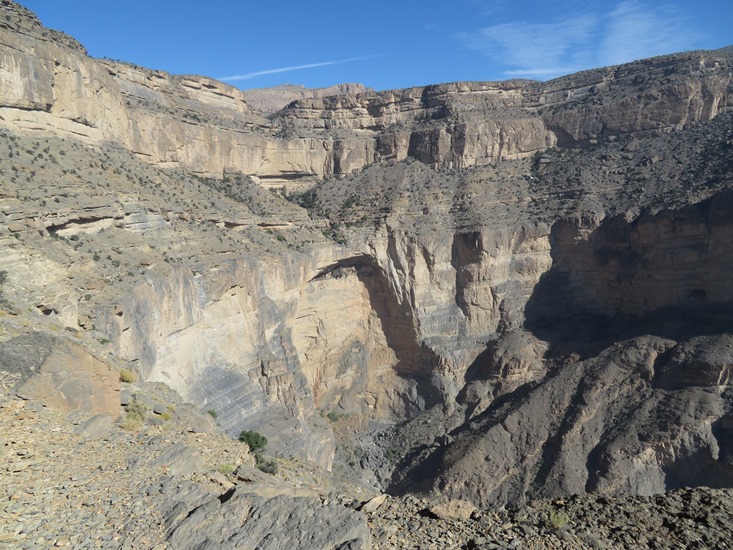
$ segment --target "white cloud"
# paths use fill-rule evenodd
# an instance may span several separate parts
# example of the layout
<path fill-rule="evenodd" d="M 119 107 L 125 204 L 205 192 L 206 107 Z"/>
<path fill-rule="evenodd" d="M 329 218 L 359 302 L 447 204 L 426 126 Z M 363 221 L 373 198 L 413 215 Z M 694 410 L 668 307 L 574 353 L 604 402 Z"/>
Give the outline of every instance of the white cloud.
<path fill-rule="evenodd" d="M 652 56 L 680 51 L 694 47 L 697 36 L 695 32 L 690 30 L 685 18 L 673 7 L 667 4 L 659 4 L 652 7 L 635 0 L 629 0 L 619 3 L 604 19 L 604 27 L 597 60 L 600 65 L 614 65 Z"/>
<path fill-rule="evenodd" d="M 592 39 L 592 32 L 597 23 L 595 17 L 589 13 L 550 23 L 538 23 L 516 22 L 485 27 L 475 32 L 461 34 L 457 36 L 466 46 L 490 57 L 499 63 L 513 68 L 506 73 L 513 76 L 555 76 L 567 71 L 571 72 L 587 65 L 589 53 L 587 45 Z"/>
<path fill-rule="evenodd" d="M 340 64 L 381 57 L 378 55 L 365 56 L 349 58 L 340 60 L 319 62 L 264 70 L 256 71 L 238 75 L 227 76 L 216 78 L 221 81 L 238 81 L 251 79 L 260 76 L 314 68 Z"/>
<path fill-rule="evenodd" d="M 519 76 L 549 78 L 592 67 L 618 64 L 646 57 L 690 49 L 695 46 L 698 35 L 689 29 L 689 24 L 680 11 L 667 4 L 651 5 L 640 0 L 624 0 L 610 10 L 590 12 L 557 19 L 547 23 L 520 21 L 489 26 L 474 31 L 455 35 L 465 46 L 486 55 L 500 66 L 507 67 L 503 74 L 510 77 Z"/>
<path fill-rule="evenodd" d="M 483 16 L 490 16 L 496 14 L 504 9 L 506 4 L 506 0 L 469 0 L 470 4 Z"/>

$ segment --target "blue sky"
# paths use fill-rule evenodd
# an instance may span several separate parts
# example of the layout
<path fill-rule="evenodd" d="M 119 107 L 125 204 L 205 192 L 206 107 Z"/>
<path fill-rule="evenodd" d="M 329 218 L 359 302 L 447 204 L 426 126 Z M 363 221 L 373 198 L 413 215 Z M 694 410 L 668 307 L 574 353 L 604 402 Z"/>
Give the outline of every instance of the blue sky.
<path fill-rule="evenodd" d="M 588 68 L 616 64 L 655 55 L 693 49 L 713 49 L 733 44 L 733 2 L 729 0 L 665 1 L 636 0 L 602 1 L 557 0 L 550 2 L 505 0 L 399 1 L 374 0 L 365 2 L 311 0 L 297 2 L 225 0 L 128 0 L 119 3 L 102 0 L 20 0 L 21 4 L 34 11 L 45 25 L 69 33 L 85 44 L 91 56 L 118 59 L 179 74 L 198 74 L 218 78 L 244 89 L 270 86 L 285 83 L 319 87 L 345 82 L 359 82 L 380 90 L 462 80 L 501 80 L 517 77 L 543 80 Z"/>

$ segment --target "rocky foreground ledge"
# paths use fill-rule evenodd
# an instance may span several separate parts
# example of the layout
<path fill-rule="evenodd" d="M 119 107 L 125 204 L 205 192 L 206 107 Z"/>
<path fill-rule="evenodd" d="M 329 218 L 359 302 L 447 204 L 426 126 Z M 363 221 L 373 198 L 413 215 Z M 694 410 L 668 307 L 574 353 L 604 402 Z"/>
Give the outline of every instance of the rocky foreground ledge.
<path fill-rule="evenodd" d="M 0 548 L 42 549 L 51 547 L 152 549 L 175 548 L 369 548 L 370 535 L 364 515 L 325 496 L 316 481 L 300 475 L 298 481 L 290 484 L 287 464 L 278 478 L 254 468 L 254 459 L 245 445 L 216 431 L 201 432 L 198 428 L 187 428 L 176 416 L 157 425 L 123 431 L 107 414 L 87 418 L 55 412 L 34 401 L 12 399 L 0 404 L 0 454 L 2 461 L 0 480 Z"/>
<path fill-rule="evenodd" d="M 291 548 L 356 549 L 379 548 L 464 549 L 697 548 L 727 548 L 732 535 L 733 489 L 681 489 L 665 495 L 609 498 L 590 494 L 561 500 L 537 500 L 517 510 L 482 511 L 463 501 L 430 502 L 412 497 L 394 498 L 383 495 L 369 500 L 370 495 L 335 487 L 325 474 L 296 472 L 283 460 L 278 475 L 260 473 L 245 446 L 218 432 L 185 427 L 180 415 L 157 426 L 145 426 L 136 431 L 122 430 L 107 414 L 89 417 L 52 411 L 38 402 L 11 398 L 0 404 L 0 548 L 41 549 L 55 547 L 84 548 Z"/>

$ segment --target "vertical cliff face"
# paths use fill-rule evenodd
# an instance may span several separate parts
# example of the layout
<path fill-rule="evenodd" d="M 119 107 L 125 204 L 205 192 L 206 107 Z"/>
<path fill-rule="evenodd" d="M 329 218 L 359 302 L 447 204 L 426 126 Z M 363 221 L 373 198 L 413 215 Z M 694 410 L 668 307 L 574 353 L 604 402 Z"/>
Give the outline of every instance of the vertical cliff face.
<path fill-rule="evenodd" d="M 628 135 L 654 134 L 680 129 L 711 118 L 733 106 L 730 56 L 722 52 L 693 52 L 589 71 L 543 83 L 527 81 L 453 83 L 383 92 L 346 87 L 342 90 L 359 94 L 301 99 L 269 119 L 247 106 L 245 93 L 225 84 L 200 76 L 179 76 L 119 63 L 89 58 L 75 40 L 44 28 L 30 13 L 9 1 L 1 6 L 10 23 L 1 27 L 0 114 L 14 128 L 40 129 L 60 135 L 78 137 L 98 144 L 114 141 L 137 153 L 143 160 L 164 167 L 177 167 L 208 175 L 237 172 L 258 177 L 266 185 L 312 185 L 324 177 L 350 174 L 376 162 L 400 161 L 412 157 L 439 169 L 460 168 L 525 157 L 554 146 L 582 147 Z"/>
<path fill-rule="evenodd" d="M 467 498 L 483 506 L 516 504 L 527 498 L 546 497 L 585 492 L 654 494 L 686 485 L 727 486 L 733 479 L 730 420 L 731 326 L 731 289 L 726 275 L 730 270 L 730 191 L 724 191 L 704 201 L 673 211 L 668 210 L 627 219 L 623 215 L 600 220 L 589 217 L 558 220 L 549 237 L 552 267 L 540 277 L 525 305 L 526 326 L 534 335 L 515 331 L 501 336 L 469 369 L 465 391 L 460 395 L 471 421 L 455 431 L 455 442 L 434 451 L 412 471 L 403 472 L 394 490 L 437 491 L 455 498 Z"/>
<path fill-rule="evenodd" d="M 328 413 L 392 422 L 435 414 L 451 422 L 426 429 L 395 478 L 395 490 L 437 491 L 488 506 L 584 491 L 651 493 L 686 484 L 733 483 L 730 385 L 733 285 L 729 285 L 733 166 L 731 116 L 731 62 L 729 52 L 692 52 L 582 73 L 548 82 L 456 83 L 392 91 L 301 99 L 268 118 L 248 107 L 244 93 L 205 77 L 179 76 L 89 57 L 73 39 L 48 31 L 16 4 L 0 0 L 12 23 L 0 23 L 0 145 L 11 164 L 0 172 L 0 254 L 10 275 L 11 296 L 22 304 L 0 323 L 21 332 L 30 310 L 41 327 L 63 332 L 133 366 L 145 380 L 166 383 L 202 409 L 216 411 L 218 424 L 233 436 L 248 428 L 266 434 L 272 452 L 305 457 L 328 469 L 336 448 Z M 309 185 L 331 175 L 300 199 L 309 212 L 256 185 Z"/>
<path fill-rule="evenodd" d="M 569 315 L 580 309 L 604 315 L 624 315 L 638 317 L 660 310 L 679 308 L 704 308 L 712 304 L 723 304 L 733 302 L 733 291 L 726 278 L 732 266 L 727 244 L 731 237 L 729 214 L 732 204 L 730 193 L 722 193 L 706 201 L 677 210 L 639 217 L 630 222 L 621 215 L 604 221 L 579 218 L 558 222 L 553 228 L 551 239 L 553 243 L 553 267 L 535 291 L 537 300 L 529 307 L 530 315 L 552 316 L 563 310 L 559 305 L 564 304 L 565 314 Z"/>
<path fill-rule="evenodd" d="M 533 287 L 550 264 L 545 231 L 541 226 L 514 231 L 498 230 L 426 239 L 391 231 L 366 244 L 362 252 L 350 255 L 340 247 L 313 248 L 311 259 L 297 255 L 258 260 L 242 259 L 176 268 L 164 277 L 149 275 L 112 308 L 102 307 L 96 313 L 96 327 L 107 335 L 121 356 L 135 363 L 145 379 L 167 383 L 186 399 L 218 413 L 218 423 L 233 435 L 245 428 L 260 430 L 270 438 L 272 448 L 286 454 L 301 454 L 329 468 L 334 452 L 332 435 L 320 416 L 328 412 L 355 414 L 390 420 L 408 417 L 438 403 L 451 407 L 465 383 L 466 371 L 496 332 L 518 326 L 519 315 Z"/>
<path fill-rule="evenodd" d="M 325 467 L 330 467 L 334 449 L 330 431 L 319 418 L 314 407 L 313 392 L 302 370 L 297 351 L 292 342 L 292 323 L 296 308 L 299 289 L 312 265 L 298 263 L 288 258 L 273 258 L 268 263 L 245 259 L 176 269 L 166 278 L 150 276 L 125 296 L 114 309 L 102 308 L 97 315 L 98 323 L 109 335 L 120 355 L 134 362 L 147 380 L 165 382 L 187 399 L 207 410 L 216 410 L 219 424 L 235 437 L 244 428 L 262 430 L 271 440 L 271 446 L 286 455 L 300 454 Z"/>

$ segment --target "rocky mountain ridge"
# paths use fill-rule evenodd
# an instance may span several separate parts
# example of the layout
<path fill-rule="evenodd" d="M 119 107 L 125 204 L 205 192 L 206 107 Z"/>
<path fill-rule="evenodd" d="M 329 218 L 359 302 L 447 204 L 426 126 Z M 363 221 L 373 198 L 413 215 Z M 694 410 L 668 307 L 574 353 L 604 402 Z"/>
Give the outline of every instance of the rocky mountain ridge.
<path fill-rule="evenodd" d="M 295 184 L 310 185 L 324 177 L 348 174 L 376 162 L 401 161 L 409 157 L 441 169 L 483 165 L 502 159 L 520 158 L 554 146 L 571 147 L 624 136 L 665 132 L 707 120 L 731 107 L 730 56 L 724 51 L 677 54 L 616 67 L 593 70 L 543 83 L 528 81 L 444 84 L 413 89 L 299 100 L 269 120 L 247 106 L 246 93 L 206 77 L 175 76 L 122 63 L 91 59 L 77 46 L 48 33 L 30 13 L 9 3 L 4 5 L 6 26 L 0 30 L 0 42 L 4 47 L 1 117 L 21 128 L 42 128 L 60 135 L 80 137 L 94 143 L 117 142 L 147 161 L 162 167 L 178 167 L 211 177 L 233 172 L 254 176 L 269 185 Z"/>
<path fill-rule="evenodd" d="M 304 460 L 288 481 L 317 476 L 314 509 L 336 514 L 328 487 L 339 493 L 336 506 L 358 507 L 378 490 L 419 496 L 396 497 L 370 520 L 374 545 L 421 545 L 416 525 L 436 530 L 429 507 L 449 501 L 456 538 L 441 545 L 491 548 L 515 541 L 550 547 L 604 547 L 576 525 L 569 533 L 551 526 L 557 500 L 588 492 L 617 511 L 627 493 L 651 495 L 689 485 L 718 486 L 721 491 L 693 490 L 653 502 L 679 520 L 679 499 L 695 502 L 694 517 L 717 526 L 708 540 L 688 522 L 648 544 L 719 544 L 717 516 L 704 512 L 711 497 L 727 499 L 731 480 L 731 301 L 728 281 L 733 143 L 730 51 L 690 52 L 572 75 L 549 82 L 453 83 L 405 90 L 297 100 L 269 118 L 251 108 L 244 93 L 205 77 L 174 76 L 118 62 L 90 59 L 65 36 L 46 30 L 18 4 L 2 0 L 0 166 L 0 397 L 11 417 L 24 406 L 61 412 L 55 429 L 99 413 L 120 421 L 91 446 L 117 442 L 122 450 L 149 444 L 156 455 L 167 446 L 152 431 L 212 431 L 212 446 L 246 429 L 262 432 L 281 469 Z M 127 542 L 135 545 L 149 528 L 159 544 L 178 544 L 198 531 L 213 548 L 247 544 L 236 536 L 267 536 L 293 529 L 275 523 L 247 524 L 267 507 L 240 486 L 247 481 L 232 476 L 197 489 L 178 478 L 152 492 L 181 505 L 175 513 L 155 498 L 156 526 L 146 522 Z M 363 515 L 348 513 L 325 547 L 369 547 Z M 26 522 L 37 528 L 31 509 L 9 509 L 19 528 L 6 540 L 21 541 Z M 126 421 L 134 400 L 149 408 L 148 425 L 131 427 Z M 142 379 L 134 399 L 118 377 L 121 368 Z M 503 528 L 509 517 L 490 515 L 504 506 L 530 518 Z M 160 473 L 142 459 L 141 472 L 149 489 Z M 12 439 L 5 442 L 14 464 L 25 461 Z M 28 487 L 25 469 L 12 472 L 14 486 Z M 603 539 L 625 544 L 615 525 L 610 529 Z M 191 458 L 206 473 L 216 466 Z M 320 520 L 295 514 L 303 526 Z M 45 420 L 30 415 L 30 429 Z M 133 499 L 119 510 L 143 505 Z"/>
<path fill-rule="evenodd" d="M 250 107 L 267 116 L 273 115 L 294 101 L 309 98 L 321 98 L 344 95 L 354 95 L 374 92 L 374 90 L 358 83 L 347 83 L 321 88 L 306 88 L 301 85 L 289 85 L 285 84 L 267 88 L 251 89 L 244 90 L 246 102 Z"/>

